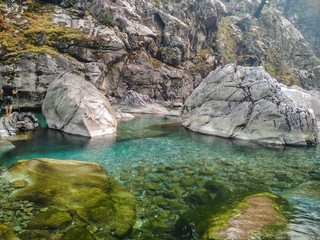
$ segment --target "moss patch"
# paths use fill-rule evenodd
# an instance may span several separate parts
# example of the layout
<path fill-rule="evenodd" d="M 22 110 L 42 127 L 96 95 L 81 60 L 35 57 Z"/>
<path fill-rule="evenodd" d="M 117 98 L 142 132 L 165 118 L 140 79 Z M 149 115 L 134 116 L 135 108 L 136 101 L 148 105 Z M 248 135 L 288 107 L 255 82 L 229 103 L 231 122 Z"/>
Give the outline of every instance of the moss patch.
<path fill-rule="evenodd" d="M 67 212 L 58 210 L 59 209 L 52 208 L 47 211 L 41 213 L 32 219 L 28 225 L 29 230 L 30 229 L 52 229 L 63 228 L 67 226 L 71 223 L 72 219 L 70 215 Z"/>
<path fill-rule="evenodd" d="M 217 192 L 218 197 L 209 203 L 195 207 L 195 208 L 184 213 L 178 221 L 175 227 L 177 237 L 189 239 L 201 239 L 205 240 L 214 239 L 228 239 L 223 234 L 223 232 L 233 228 L 232 223 L 238 223 L 240 227 L 242 223 L 235 218 L 238 216 L 245 216 L 245 221 L 257 220 L 256 219 L 257 214 L 253 211 L 254 215 L 249 215 L 250 211 L 255 208 L 264 211 L 265 207 L 264 203 L 267 202 L 266 206 L 268 211 L 263 212 L 261 219 L 264 219 L 264 215 L 267 215 L 268 220 L 272 215 L 272 222 L 263 222 L 266 223 L 259 226 L 259 231 L 247 231 L 253 234 L 240 239 L 249 239 L 253 236 L 258 236 L 262 239 L 274 239 L 275 236 L 281 236 L 285 235 L 283 231 L 286 225 L 287 216 L 284 216 L 288 209 L 289 205 L 285 199 L 274 194 L 265 192 L 257 194 L 257 189 L 240 193 L 231 192 L 221 186 L 217 185 L 219 189 Z M 269 210 L 273 214 L 267 214 Z M 259 207 L 259 203 L 262 203 L 261 207 Z M 249 224 L 244 224 L 245 226 L 249 226 Z"/>
<path fill-rule="evenodd" d="M 211 225 L 203 236 L 203 239 L 225 239 L 230 234 L 238 239 L 248 239 L 254 236 L 271 238 L 269 237 L 274 237 L 283 231 L 286 225 L 285 217 L 281 213 L 282 205 L 284 200 L 278 196 L 270 193 L 262 193 L 249 196 L 239 203 L 234 209 L 226 211 L 223 215 L 213 215 L 210 220 L 211 221 Z"/>
<path fill-rule="evenodd" d="M 4 224 L 0 224 L 0 239 L 13 240 L 19 240 L 19 238 L 15 236 L 15 235 L 12 229 L 8 226 Z"/>
<path fill-rule="evenodd" d="M 64 234 L 63 239 L 66 240 L 75 240 L 73 239 L 82 240 L 96 240 L 96 239 L 93 234 L 92 234 L 86 229 L 82 227 L 75 227 L 70 229 Z"/>
<path fill-rule="evenodd" d="M 287 68 L 286 67 L 282 67 L 282 64 L 278 63 L 274 63 L 266 62 L 264 65 L 266 70 L 271 76 L 275 78 L 280 82 L 284 83 L 285 85 L 290 86 L 294 85 L 301 86 L 301 83 L 299 77 Z"/>
<path fill-rule="evenodd" d="M 51 20 L 54 16 L 52 12 L 54 11 L 51 6 L 51 11 L 41 11 L 42 7 L 43 6 L 39 5 L 36 12 L 24 12 L 19 19 L 15 13 L 11 13 L 5 18 L 0 16 L 0 42 L 9 52 L 20 53 L 34 53 L 38 54 L 47 53 L 54 56 L 59 53 L 56 49 L 56 42 L 62 39 L 66 39 L 68 40 L 85 38 L 85 33 L 78 30 L 66 27 L 62 25 L 56 24 Z M 33 6 L 31 2 L 28 6 Z M 1 15 L 5 13 L 3 9 Z M 43 40 L 39 40 L 41 35 Z"/>
<path fill-rule="evenodd" d="M 237 56 L 236 51 L 237 53 L 238 40 L 234 32 L 235 28 L 232 28 L 232 24 L 231 19 L 227 18 L 223 18 L 219 24 L 219 25 L 217 33 L 217 42 L 218 44 L 220 57 L 222 62 L 226 64 L 231 63 L 233 63 L 237 61 Z"/>

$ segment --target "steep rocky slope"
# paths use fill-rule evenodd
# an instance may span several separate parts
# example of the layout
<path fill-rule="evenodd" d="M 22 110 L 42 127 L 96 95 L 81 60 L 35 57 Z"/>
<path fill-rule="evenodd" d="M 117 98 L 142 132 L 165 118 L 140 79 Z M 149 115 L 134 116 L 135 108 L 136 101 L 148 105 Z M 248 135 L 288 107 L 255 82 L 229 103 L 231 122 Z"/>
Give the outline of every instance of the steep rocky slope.
<path fill-rule="evenodd" d="M 263 65 L 272 76 L 288 85 L 296 84 L 309 89 L 319 87 L 320 64 L 309 44 L 298 30 L 272 5 L 265 6 L 259 19 L 251 17 L 261 1 L 209 0 L 189 0 L 181 1 L 147 0 L 143 1 L 129 0 L 124 1 L 116 0 L 83 1 L 65 0 L 39 1 L 30 0 L 26 1 L 3 2 L 0 6 L 0 80 L 13 79 L 20 92 L 20 105 L 24 107 L 40 107 L 49 84 L 63 72 L 72 72 L 91 82 L 105 95 L 116 101 L 123 96 L 124 91 L 132 89 L 159 101 L 173 101 L 175 106 L 181 105 L 199 83 L 210 71 L 223 64 L 234 62 L 247 66 Z"/>
<path fill-rule="evenodd" d="M 278 3 L 279 7 L 282 7 L 284 16 L 288 18 L 301 32 L 310 44 L 315 52 L 318 58 L 320 55 L 320 29 L 319 31 L 320 17 L 319 13 L 320 7 L 320 1 L 316 0 L 310 0 L 306 1 L 302 0 L 287 0 L 285 1 L 281 1 Z"/>

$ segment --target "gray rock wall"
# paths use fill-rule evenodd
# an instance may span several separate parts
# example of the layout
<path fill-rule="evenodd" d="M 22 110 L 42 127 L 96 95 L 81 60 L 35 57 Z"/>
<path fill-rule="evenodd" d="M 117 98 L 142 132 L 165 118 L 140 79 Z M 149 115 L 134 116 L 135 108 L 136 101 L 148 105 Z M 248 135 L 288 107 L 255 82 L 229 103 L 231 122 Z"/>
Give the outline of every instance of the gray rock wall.
<path fill-rule="evenodd" d="M 49 12 L 55 14 L 46 16 L 48 5 L 37 3 L 37 12 L 32 12 L 32 4 L 14 2 L 13 7 L 0 6 L 1 16 L 0 27 L 3 31 L 0 37 L 0 83 L 11 78 L 19 89 L 21 107 L 32 108 L 40 108 L 49 84 L 62 72 L 71 72 L 89 81 L 104 94 L 120 99 L 126 90 L 133 90 L 141 94 L 146 94 L 154 100 L 184 102 L 193 90 L 210 71 L 223 64 L 236 62 L 242 65 L 253 66 L 263 65 L 272 76 L 288 85 L 296 84 L 305 88 L 318 88 L 319 68 L 319 61 L 314 55 L 304 38 L 279 12 L 270 6 L 265 7 L 259 20 L 250 18 L 260 1 L 222 1 L 217 0 L 177 1 L 152 1 L 148 2 L 131 0 L 121 1 L 47 1 L 55 4 Z M 27 9 L 33 13 L 32 18 L 24 13 Z"/>
<path fill-rule="evenodd" d="M 317 57 L 320 57 L 320 29 L 319 31 L 320 18 L 319 14 L 320 8 L 320 1 L 316 0 L 310 0 L 306 1 L 302 0 L 289 0 L 285 1 L 279 1 L 279 7 L 281 7 L 283 11 L 284 16 L 288 18 L 301 32 L 308 41 L 312 47 Z"/>

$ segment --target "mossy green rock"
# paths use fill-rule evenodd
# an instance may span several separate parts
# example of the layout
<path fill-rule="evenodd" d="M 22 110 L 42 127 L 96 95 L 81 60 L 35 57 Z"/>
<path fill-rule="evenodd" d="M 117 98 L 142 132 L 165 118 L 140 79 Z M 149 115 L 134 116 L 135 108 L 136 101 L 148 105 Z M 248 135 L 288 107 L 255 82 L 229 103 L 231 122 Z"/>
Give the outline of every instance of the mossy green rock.
<path fill-rule="evenodd" d="M 133 195 L 106 173 L 99 164 L 69 160 L 65 160 L 61 161 L 52 159 L 35 159 L 31 160 L 23 160 L 18 162 L 3 175 L 8 181 L 13 182 L 19 180 L 24 180 L 28 182 L 26 187 L 17 189 L 12 193 L 11 198 L 17 200 L 26 200 L 31 201 L 48 210 L 33 218 L 28 226 L 29 229 L 51 229 L 51 231 L 59 232 L 63 229 L 69 229 L 71 222 L 84 225 L 84 229 L 88 225 L 96 226 L 98 230 L 95 234 L 104 238 L 123 237 L 129 234 L 136 220 L 136 201 Z"/>
<path fill-rule="evenodd" d="M 281 208 L 280 202 L 282 204 L 284 200 L 276 195 L 269 193 L 262 193 L 253 195 L 247 197 L 241 202 L 231 211 L 227 211 L 223 214 L 216 215 L 212 215 L 210 221 L 211 223 L 207 230 L 202 238 L 203 240 L 220 239 L 252 239 L 252 238 L 272 239 L 282 234 L 281 230 L 285 229 L 286 223 L 285 218 L 280 210 Z"/>
<path fill-rule="evenodd" d="M 8 226 L 4 224 L 0 224 L 0 239 L 11 240 L 19 240 L 19 238 L 15 236 L 15 235 L 12 229 Z"/>
<path fill-rule="evenodd" d="M 39 239 L 50 239 L 52 236 L 52 232 L 51 234 L 49 230 L 43 230 L 35 229 L 37 230 L 30 229 L 24 230 L 20 233 L 19 237 L 24 240 L 25 238 L 26 240 L 30 239 L 34 240 Z"/>
<path fill-rule="evenodd" d="M 76 227 L 69 229 L 65 234 L 63 239 L 66 240 L 76 240 L 74 239 L 81 240 L 96 240 L 96 239 L 93 234 L 89 233 L 91 232 L 86 229 L 81 227 Z"/>
<path fill-rule="evenodd" d="M 28 225 L 29 230 L 30 229 L 56 229 L 63 228 L 67 226 L 72 222 L 72 218 L 69 213 L 53 208 L 45 212 L 42 212 L 33 218 Z"/>

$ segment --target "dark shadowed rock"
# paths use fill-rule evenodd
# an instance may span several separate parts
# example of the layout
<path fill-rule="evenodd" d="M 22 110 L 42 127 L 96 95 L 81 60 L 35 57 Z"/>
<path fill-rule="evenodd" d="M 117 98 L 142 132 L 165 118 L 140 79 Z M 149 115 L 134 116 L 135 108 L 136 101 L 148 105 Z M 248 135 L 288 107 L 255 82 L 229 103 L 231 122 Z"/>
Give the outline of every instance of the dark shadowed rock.
<path fill-rule="evenodd" d="M 229 138 L 234 138 L 254 141 L 267 144 L 288 145 L 309 145 L 318 143 L 318 130 L 315 117 L 313 111 L 301 107 L 297 107 L 282 91 L 278 82 L 274 79 L 261 67 L 248 67 L 236 66 L 231 64 L 211 72 L 195 90 L 187 100 L 182 110 L 181 120 L 184 126 L 194 131 Z"/>

